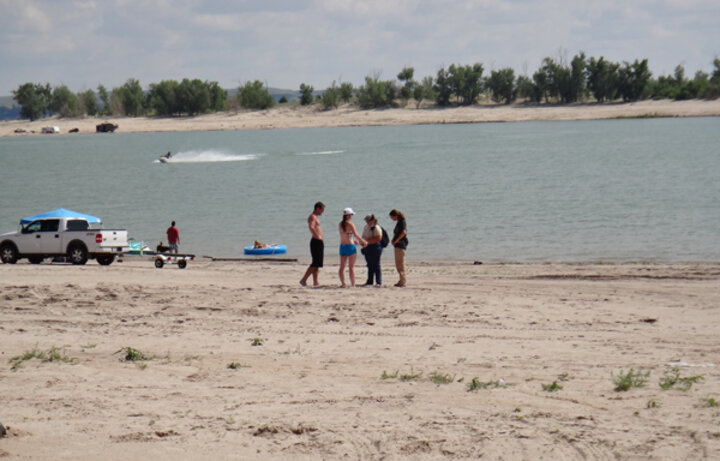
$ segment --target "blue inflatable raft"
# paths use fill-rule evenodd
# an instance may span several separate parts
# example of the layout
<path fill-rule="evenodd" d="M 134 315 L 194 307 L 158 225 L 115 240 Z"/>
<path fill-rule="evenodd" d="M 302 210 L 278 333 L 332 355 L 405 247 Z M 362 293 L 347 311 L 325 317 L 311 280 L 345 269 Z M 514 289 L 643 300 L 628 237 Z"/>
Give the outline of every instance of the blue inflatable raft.
<path fill-rule="evenodd" d="M 244 249 L 244 255 L 271 255 L 284 254 L 288 251 L 286 245 L 276 244 L 274 245 L 266 245 L 262 247 L 257 248 L 254 246 L 246 246 Z"/>

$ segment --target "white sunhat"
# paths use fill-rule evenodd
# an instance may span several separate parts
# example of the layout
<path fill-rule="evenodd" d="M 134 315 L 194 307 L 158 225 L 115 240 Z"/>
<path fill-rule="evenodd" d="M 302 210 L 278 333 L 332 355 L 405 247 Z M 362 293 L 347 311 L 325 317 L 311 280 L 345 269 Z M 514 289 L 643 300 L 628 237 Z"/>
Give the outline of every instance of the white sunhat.
<path fill-rule="evenodd" d="M 353 215 L 355 214 L 351 207 L 348 207 L 343 210 L 343 214 L 344 216 L 349 215 Z"/>

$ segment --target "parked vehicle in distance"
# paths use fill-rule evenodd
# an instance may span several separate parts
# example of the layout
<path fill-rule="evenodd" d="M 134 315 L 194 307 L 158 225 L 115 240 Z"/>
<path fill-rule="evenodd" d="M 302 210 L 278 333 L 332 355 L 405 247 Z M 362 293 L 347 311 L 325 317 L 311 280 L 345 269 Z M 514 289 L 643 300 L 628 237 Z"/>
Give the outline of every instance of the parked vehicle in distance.
<path fill-rule="evenodd" d="M 96 126 L 96 133 L 113 133 L 117 128 L 118 130 L 119 125 L 110 123 L 108 122 L 104 122 L 97 125 Z"/>
<path fill-rule="evenodd" d="M 94 217 L 77 213 L 77 217 L 67 210 L 61 209 L 43 215 L 39 215 L 25 224 L 21 220 L 21 228 L 17 231 L 0 235 L 0 259 L 7 264 L 15 264 L 19 259 L 26 258 L 33 264 L 40 264 L 45 258 L 66 257 L 73 265 L 84 265 L 88 259 L 96 259 L 100 265 L 110 265 L 116 257 L 128 249 L 128 231 L 123 229 L 105 229 L 93 228 L 89 219 Z M 52 216 L 63 210 L 67 216 Z M 96 217 L 97 224 L 102 222 Z"/>
<path fill-rule="evenodd" d="M 60 131 L 59 127 L 55 126 L 47 126 L 41 128 L 41 133 L 44 134 L 55 134 L 60 133 Z"/>

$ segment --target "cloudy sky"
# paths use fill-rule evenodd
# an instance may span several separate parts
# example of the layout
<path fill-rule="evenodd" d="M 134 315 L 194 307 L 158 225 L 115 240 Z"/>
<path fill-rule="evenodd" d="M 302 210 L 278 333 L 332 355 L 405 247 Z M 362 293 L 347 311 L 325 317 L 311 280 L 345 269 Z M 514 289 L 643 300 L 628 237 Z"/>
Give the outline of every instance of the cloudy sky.
<path fill-rule="evenodd" d="M 0 0 L 0 95 L 8 95 L 24 82 L 64 84 L 74 91 L 96 89 L 99 83 L 111 89 L 134 77 L 145 87 L 165 79 L 201 78 L 230 89 L 250 80 L 262 80 L 271 87 L 297 89 L 302 82 L 323 89 L 336 80 L 360 85 L 368 74 L 392 80 L 404 66 L 415 67 L 415 79 L 434 74 L 444 65 L 482 63 L 487 71 L 508 67 L 531 76 L 545 56 L 568 61 L 578 52 L 619 62 L 647 58 L 654 76 L 671 74 L 680 63 L 691 78 L 698 69 L 711 73 L 713 58 L 720 56 L 720 0 L 266 0 Z"/>

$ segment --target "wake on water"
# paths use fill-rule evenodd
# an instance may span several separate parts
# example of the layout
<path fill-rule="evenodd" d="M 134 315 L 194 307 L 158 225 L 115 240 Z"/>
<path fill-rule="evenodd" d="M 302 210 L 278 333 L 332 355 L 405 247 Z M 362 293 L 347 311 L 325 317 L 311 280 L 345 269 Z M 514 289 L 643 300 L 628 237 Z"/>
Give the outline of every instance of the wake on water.
<path fill-rule="evenodd" d="M 295 154 L 301 156 L 322 155 L 327 155 L 340 154 L 344 152 L 345 151 L 339 150 L 333 150 L 329 151 L 308 152 L 299 153 Z"/>
<path fill-rule="evenodd" d="M 258 158 L 261 154 L 238 154 L 230 153 L 223 151 L 222 150 L 210 150 L 199 150 L 181 151 L 173 154 L 165 163 L 192 163 L 215 162 L 232 162 L 253 160 Z M 159 159 L 155 159 L 154 163 L 161 163 Z"/>
<path fill-rule="evenodd" d="M 154 163 L 193 163 L 216 162 L 232 162 L 254 160 L 262 156 L 264 154 L 238 154 L 230 153 L 220 150 L 209 149 L 211 150 L 199 150 L 181 151 L 173 154 L 170 158 L 162 162 L 157 158 Z M 344 153 L 344 150 L 329 150 L 327 151 L 306 152 L 296 153 L 295 155 L 303 156 L 326 155 L 331 155 Z"/>

